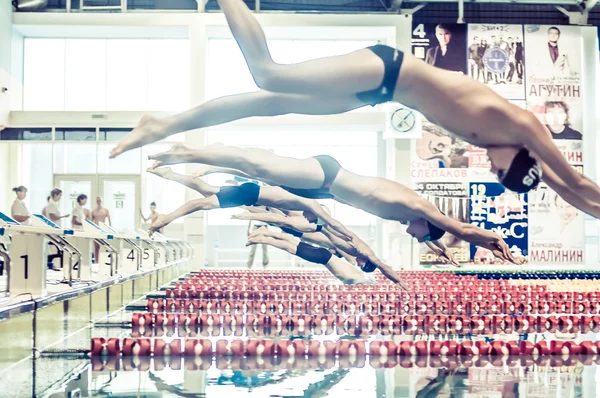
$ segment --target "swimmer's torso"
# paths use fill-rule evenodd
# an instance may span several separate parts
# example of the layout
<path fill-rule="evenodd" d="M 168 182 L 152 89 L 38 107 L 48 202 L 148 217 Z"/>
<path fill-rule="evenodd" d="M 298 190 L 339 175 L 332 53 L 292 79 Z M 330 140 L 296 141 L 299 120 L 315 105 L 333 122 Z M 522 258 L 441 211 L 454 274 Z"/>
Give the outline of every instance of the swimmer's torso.
<path fill-rule="evenodd" d="M 92 213 L 93 220 L 95 223 L 104 222 L 105 222 L 108 216 L 108 210 L 104 208 L 100 208 L 102 209 L 94 209 Z"/>
<path fill-rule="evenodd" d="M 473 144 L 481 146 L 518 145 L 509 130 L 516 131 L 511 116 L 516 116 L 525 111 L 503 99 L 486 86 L 471 79 L 464 75 L 433 67 L 409 54 L 405 54 L 405 57 L 395 91 L 394 100 L 419 111 L 430 121 L 444 128 L 455 135 Z"/>
<path fill-rule="evenodd" d="M 337 198 L 339 198 L 355 207 L 382 218 L 390 220 L 399 220 L 411 221 L 420 218 L 403 204 L 407 200 L 418 200 L 419 198 L 415 192 L 400 184 L 394 181 L 377 177 L 369 177 L 357 175 L 343 168 L 339 173 L 329 191 Z"/>

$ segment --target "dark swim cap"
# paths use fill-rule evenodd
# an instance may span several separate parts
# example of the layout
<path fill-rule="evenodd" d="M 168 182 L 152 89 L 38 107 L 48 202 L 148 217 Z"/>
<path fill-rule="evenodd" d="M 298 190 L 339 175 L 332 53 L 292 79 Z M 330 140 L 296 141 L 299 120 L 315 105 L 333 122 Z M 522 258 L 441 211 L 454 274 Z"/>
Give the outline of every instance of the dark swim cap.
<path fill-rule="evenodd" d="M 509 168 L 506 172 L 504 176 L 500 178 L 502 184 L 510 190 L 519 193 L 525 193 L 537 187 L 542 178 L 542 170 L 536 159 L 530 156 L 529 151 L 524 147 L 514 158 Z"/>
<path fill-rule="evenodd" d="M 428 228 L 430 232 L 428 236 L 425 237 L 425 241 L 432 241 L 439 240 L 444 235 L 446 231 L 442 230 L 444 229 L 439 228 L 428 221 L 426 221 L 427 223 Z"/>
<path fill-rule="evenodd" d="M 369 261 L 368 260 L 362 268 L 362 271 L 366 273 L 371 273 L 375 271 L 377 267 L 372 263 Z"/>

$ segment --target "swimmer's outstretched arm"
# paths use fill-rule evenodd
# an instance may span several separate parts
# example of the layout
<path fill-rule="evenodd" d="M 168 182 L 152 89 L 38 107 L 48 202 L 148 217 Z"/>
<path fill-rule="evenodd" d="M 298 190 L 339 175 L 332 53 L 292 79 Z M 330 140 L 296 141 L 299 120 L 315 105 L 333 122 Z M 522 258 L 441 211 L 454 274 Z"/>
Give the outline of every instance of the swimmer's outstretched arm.
<path fill-rule="evenodd" d="M 332 255 L 327 264 L 322 264 L 339 280 L 346 284 L 365 284 L 369 283 L 363 272 L 362 272 L 357 268 Z M 277 238 L 277 234 L 286 235 L 282 233 L 271 233 L 270 236 L 259 234 L 252 236 L 248 241 L 247 246 L 258 244 L 266 244 L 284 250 L 293 255 L 297 255 L 296 251 L 299 243 L 298 241 L 291 241 L 282 237 Z"/>
<path fill-rule="evenodd" d="M 413 212 L 434 225 L 450 233 L 458 238 L 492 251 L 495 256 L 505 261 L 509 261 L 513 263 L 519 263 L 519 260 L 515 259 L 505 241 L 498 235 L 492 231 L 488 231 L 471 224 L 462 223 L 444 215 L 432 204 L 428 201 L 423 199 L 403 205 L 410 207 Z"/>
<path fill-rule="evenodd" d="M 523 137 L 526 147 L 532 151 L 536 156 L 566 184 L 573 193 L 595 204 L 600 204 L 600 187 L 592 181 L 576 171 L 566 160 L 552 140 L 551 135 L 544 125 L 532 114 L 528 112 L 524 114 L 520 123 L 516 123 L 516 128 L 520 130 L 518 133 Z M 594 217 L 598 218 L 598 212 L 594 212 Z M 541 179 L 546 180 L 543 174 Z"/>
<path fill-rule="evenodd" d="M 544 163 L 540 161 L 543 172 L 543 181 L 567 202 L 578 209 L 600 220 L 600 203 L 594 203 L 586 199 L 573 190 Z"/>
<path fill-rule="evenodd" d="M 198 178 L 193 177 L 180 174 L 174 172 L 168 167 L 163 167 L 154 169 L 150 168 L 147 171 L 152 174 L 156 175 L 165 179 L 177 182 L 189 188 L 198 192 L 203 196 L 207 197 L 215 194 L 219 192 L 220 188 L 211 185 Z"/>
<path fill-rule="evenodd" d="M 443 242 L 438 240 L 433 242 L 429 241 L 425 242 L 425 243 L 440 259 L 443 263 L 448 264 L 448 263 L 456 266 L 460 265 L 448 248 Z"/>
<path fill-rule="evenodd" d="M 322 232 L 337 248 L 346 253 L 357 258 L 357 263 L 364 265 L 368 260 L 374 265 L 390 280 L 395 283 L 404 290 L 408 291 L 408 287 L 402 281 L 396 272 L 388 265 L 378 258 L 369 246 L 363 241 L 355 235 L 354 237 L 352 246 L 335 236 L 329 228 L 325 227 Z"/>
<path fill-rule="evenodd" d="M 316 231 L 317 225 L 313 223 L 309 223 L 304 217 L 289 217 L 282 215 L 270 213 L 255 213 L 245 212 L 240 214 L 234 214 L 231 219 L 249 220 L 260 221 L 277 225 L 278 226 L 285 226 L 293 229 L 299 232 L 306 232 L 308 233 Z"/>
<path fill-rule="evenodd" d="M 354 242 L 356 236 L 342 224 L 330 216 L 321 206 L 317 201 L 300 197 L 293 194 L 278 187 L 262 187 L 259 196 L 257 204 L 275 208 L 291 210 L 310 211 L 347 240 Z"/>

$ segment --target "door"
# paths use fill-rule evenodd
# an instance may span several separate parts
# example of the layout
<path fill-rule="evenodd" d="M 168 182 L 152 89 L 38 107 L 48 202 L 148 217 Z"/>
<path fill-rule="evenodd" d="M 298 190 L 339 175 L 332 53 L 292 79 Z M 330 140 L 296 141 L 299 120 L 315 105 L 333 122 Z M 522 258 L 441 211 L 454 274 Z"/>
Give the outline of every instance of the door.
<path fill-rule="evenodd" d="M 104 199 L 104 205 L 110 212 L 113 229 L 119 232 L 129 229 L 135 231 L 139 223 L 139 212 L 141 201 L 140 177 L 136 176 L 99 176 L 99 190 L 100 194 Z"/>
<path fill-rule="evenodd" d="M 74 206 L 77 204 L 77 197 L 82 194 L 87 195 L 87 203 L 84 208 L 91 208 L 97 193 L 96 186 L 97 188 L 96 176 L 92 175 L 56 175 L 54 186 L 62 190 L 63 193 L 62 198 L 59 204 L 59 209 L 62 215 L 72 214 Z M 62 221 L 61 226 L 65 228 L 71 228 L 71 217 L 66 218 L 59 221 Z"/>
<path fill-rule="evenodd" d="M 129 229 L 135 230 L 139 223 L 139 211 L 141 199 L 140 177 L 129 175 L 54 175 L 55 186 L 63 191 L 63 196 L 59 205 L 62 215 L 71 214 L 74 206 L 77 202 L 77 197 L 81 194 L 85 194 L 89 199 L 84 207 L 92 211 L 96 206 L 96 197 L 101 196 L 103 200 L 103 206 L 109 210 L 113 229 L 119 232 Z M 67 220 L 63 220 L 63 227 L 71 227 L 70 216 Z"/>

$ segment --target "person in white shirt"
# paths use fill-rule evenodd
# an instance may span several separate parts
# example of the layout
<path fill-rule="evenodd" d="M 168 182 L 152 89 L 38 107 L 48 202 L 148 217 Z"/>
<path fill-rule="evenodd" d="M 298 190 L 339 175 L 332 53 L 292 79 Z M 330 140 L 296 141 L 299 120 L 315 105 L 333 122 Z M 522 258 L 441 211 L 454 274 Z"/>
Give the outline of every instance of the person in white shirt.
<path fill-rule="evenodd" d="M 73 229 L 83 229 L 83 223 L 87 218 L 84 207 L 87 202 L 87 196 L 84 194 L 80 194 L 77 198 L 77 203 L 74 207 L 72 212 L 72 216 L 71 223 Z"/>
<path fill-rule="evenodd" d="M 267 228 L 267 225 L 265 223 L 258 221 L 250 220 L 248 226 L 247 232 L 247 236 L 249 236 L 254 232 L 261 228 Z M 257 249 L 258 244 L 256 244 L 251 246 L 247 263 L 247 268 L 252 269 Z M 262 249 L 262 253 L 263 257 L 262 262 L 264 269 L 269 264 L 269 260 L 267 244 L 260 244 Z"/>
<path fill-rule="evenodd" d="M 25 186 L 21 186 L 13 188 L 13 192 L 15 192 L 17 196 L 11 207 L 11 217 L 16 221 L 22 224 L 28 225 L 30 223 L 29 218 L 30 220 L 31 215 L 25 205 L 24 200 L 28 191 Z"/>
<path fill-rule="evenodd" d="M 62 197 L 62 190 L 56 188 L 51 191 L 50 195 L 50 199 L 46 208 L 45 211 L 46 214 L 49 219 L 58 225 L 61 226 L 63 218 L 67 218 L 70 216 L 69 214 L 62 216 L 61 215 L 59 207 L 59 202 Z"/>

